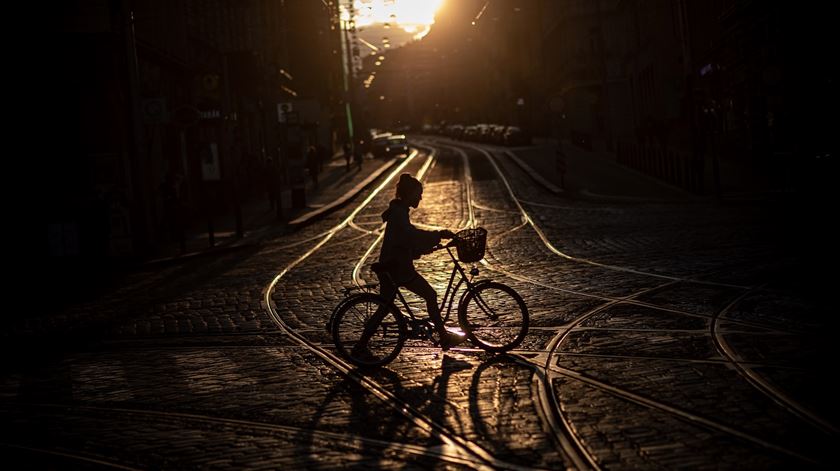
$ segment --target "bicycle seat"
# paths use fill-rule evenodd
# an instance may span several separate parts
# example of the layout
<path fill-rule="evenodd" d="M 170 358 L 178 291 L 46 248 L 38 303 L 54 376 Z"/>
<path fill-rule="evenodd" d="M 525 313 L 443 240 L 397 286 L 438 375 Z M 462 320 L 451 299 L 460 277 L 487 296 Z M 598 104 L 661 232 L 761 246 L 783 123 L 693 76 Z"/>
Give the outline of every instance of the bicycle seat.
<path fill-rule="evenodd" d="M 372 271 L 378 275 L 384 272 L 388 272 L 394 268 L 393 262 L 376 262 L 371 265 Z"/>

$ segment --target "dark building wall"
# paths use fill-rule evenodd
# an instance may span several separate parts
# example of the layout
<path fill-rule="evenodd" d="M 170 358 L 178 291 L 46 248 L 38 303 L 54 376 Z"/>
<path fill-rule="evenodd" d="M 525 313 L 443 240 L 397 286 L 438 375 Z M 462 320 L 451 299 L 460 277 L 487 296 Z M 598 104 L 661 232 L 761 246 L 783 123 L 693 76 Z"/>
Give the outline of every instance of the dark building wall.
<path fill-rule="evenodd" d="M 686 12 L 683 2 L 671 0 L 624 1 L 619 4 L 619 15 L 623 24 L 619 30 L 625 42 L 621 61 L 625 84 L 626 99 L 613 105 L 620 108 L 621 126 L 616 126 L 616 151 L 619 162 L 679 186 L 698 189 L 703 170 L 693 150 L 694 142 L 691 71 L 690 40 L 686 25 Z"/>
<path fill-rule="evenodd" d="M 328 38 L 330 12 L 324 2 L 253 0 L 104 1 L 66 2 L 54 14 L 48 58 L 56 80 L 46 93 L 66 111 L 66 124 L 53 131 L 62 144 L 49 152 L 62 155 L 48 176 L 49 197 L 55 201 L 42 216 L 49 256 L 69 256 L 84 260 L 94 256 L 143 257 L 156 245 L 169 242 L 171 235 L 165 198 L 168 179 L 177 176 L 183 222 L 203 217 L 201 156 L 212 142 L 217 145 L 221 158 L 223 181 L 213 184 L 219 201 L 211 207 L 226 218 L 236 200 L 253 196 L 237 189 L 255 188 L 265 157 L 277 157 L 284 138 L 277 122 L 276 103 L 296 98 L 286 91 L 297 88 L 327 104 L 335 93 L 329 78 L 330 45 Z M 284 25 L 288 21 L 308 26 L 298 28 L 300 35 L 291 49 Z"/>
<path fill-rule="evenodd" d="M 760 173 L 766 187 L 780 184 L 778 177 L 798 161 L 793 155 L 816 154 L 816 148 L 829 148 L 824 136 L 830 135 L 824 124 L 836 104 L 836 75 L 821 49 L 830 43 L 827 11 L 819 6 L 794 7 L 775 1 L 767 2 L 747 0 L 553 1 L 543 1 L 541 28 L 533 33 L 542 35 L 542 90 L 552 112 L 549 117 L 555 135 L 568 136 L 586 149 L 604 142 L 603 148 L 616 151 L 621 162 L 694 191 L 707 191 L 724 183 L 739 186 Z"/>
<path fill-rule="evenodd" d="M 49 258 L 63 263 L 70 260 L 101 258 L 113 252 L 128 253 L 137 246 L 133 235 L 145 228 L 137 221 L 144 216 L 145 208 L 134 203 L 138 182 L 132 178 L 139 172 L 133 167 L 131 129 L 133 107 L 127 80 L 128 74 L 121 4 L 103 1 L 68 3 L 56 12 L 55 23 L 49 24 L 56 29 L 43 33 L 53 39 L 37 59 L 51 78 L 48 85 L 37 90 L 38 95 L 45 98 L 51 108 L 61 109 L 60 118 L 55 123 L 37 127 L 39 147 L 50 165 L 40 171 L 46 180 L 46 199 L 51 202 L 40 213 L 39 226 L 45 235 L 45 251 Z"/>
<path fill-rule="evenodd" d="M 544 30 L 540 46 L 542 50 L 545 98 L 553 112 L 553 133 L 569 138 L 588 149 L 595 143 L 612 144 L 618 123 L 623 123 L 621 112 L 614 104 L 626 100 L 626 75 L 622 67 L 626 38 L 622 36 L 624 26 L 617 1 L 600 0 L 594 1 L 565 0 L 555 2 L 543 1 L 542 8 Z"/>
<path fill-rule="evenodd" d="M 802 178 L 817 162 L 817 155 L 832 147 L 826 140 L 833 133 L 826 127 L 837 107 L 836 68 L 826 56 L 826 47 L 832 43 L 830 16 L 823 5 L 794 6 L 775 1 L 722 0 L 713 2 L 687 1 L 692 53 L 692 75 L 695 85 L 695 111 L 698 118 L 698 139 L 707 159 L 720 166 L 721 178 L 725 178 L 725 167 L 740 168 L 766 180 L 775 186 L 804 186 L 810 177 Z"/>

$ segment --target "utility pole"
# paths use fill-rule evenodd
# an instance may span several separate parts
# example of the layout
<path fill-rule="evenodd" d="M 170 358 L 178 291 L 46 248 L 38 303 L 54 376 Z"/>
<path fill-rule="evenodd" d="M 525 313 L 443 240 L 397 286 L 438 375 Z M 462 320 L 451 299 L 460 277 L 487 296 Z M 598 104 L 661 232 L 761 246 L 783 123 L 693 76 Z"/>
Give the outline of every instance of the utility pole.
<path fill-rule="evenodd" d="M 348 139 L 350 142 L 351 151 L 355 156 L 355 143 L 351 103 L 353 94 L 352 83 L 353 85 L 353 62 L 352 49 L 349 37 L 349 29 L 351 24 L 354 24 L 354 10 L 352 0 L 347 0 L 348 21 L 340 21 L 343 39 L 342 46 L 343 66 L 342 70 L 344 75 L 344 97 Z"/>
<path fill-rule="evenodd" d="M 128 191 L 134 203 L 130 207 L 134 251 L 144 255 L 149 248 L 151 236 L 151 210 L 148 195 L 154 194 L 148 180 L 149 172 L 145 147 L 144 131 L 140 111 L 139 82 L 139 76 L 134 25 L 134 13 L 128 0 L 121 0 L 118 5 L 119 10 L 117 17 L 120 24 L 124 46 L 126 90 L 130 105 L 127 110 L 127 121 L 131 127 L 127 130 L 131 175 Z"/>
<path fill-rule="evenodd" d="M 606 57 L 607 53 L 606 49 L 607 45 L 607 41 L 605 41 L 606 27 L 605 15 L 601 6 L 601 0 L 596 0 L 596 17 L 598 36 L 596 39 L 598 46 L 598 55 L 601 78 L 601 85 L 602 89 L 600 110 L 602 114 L 602 119 L 601 124 L 604 129 L 604 135 L 606 146 L 608 151 L 614 151 L 614 146 L 613 139 L 614 133 L 609 88 L 610 84 L 609 79 L 609 70 Z"/>

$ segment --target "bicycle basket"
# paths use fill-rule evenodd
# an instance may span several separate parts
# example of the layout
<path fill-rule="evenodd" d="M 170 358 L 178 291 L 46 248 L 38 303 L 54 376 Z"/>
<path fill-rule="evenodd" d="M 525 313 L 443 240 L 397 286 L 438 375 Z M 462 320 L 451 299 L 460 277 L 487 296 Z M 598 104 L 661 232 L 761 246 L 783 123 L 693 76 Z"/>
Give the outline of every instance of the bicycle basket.
<path fill-rule="evenodd" d="M 464 263 L 472 263 L 481 260 L 484 256 L 485 252 L 487 231 L 483 228 L 476 228 L 472 229 L 465 229 L 458 232 L 455 237 L 458 259 Z"/>

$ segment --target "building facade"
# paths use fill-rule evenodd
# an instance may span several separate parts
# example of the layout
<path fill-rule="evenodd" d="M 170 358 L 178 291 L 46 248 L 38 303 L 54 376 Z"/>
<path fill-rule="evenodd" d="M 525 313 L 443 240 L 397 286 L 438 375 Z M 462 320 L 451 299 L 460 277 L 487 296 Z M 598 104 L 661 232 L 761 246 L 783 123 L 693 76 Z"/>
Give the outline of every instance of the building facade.
<path fill-rule="evenodd" d="M 47 230 L 47 253 L 54 258 L 83 260 L 92 257 L 144 257 L 157 244 L 171 242 L 186 223 L 202 218 L 236 217 L 241 228 L 240 203 L 262 196 L 266 184 L 286 184 L 290 180 L 288 163 L 296 158 L 289 146 L 289 127 L 279 112 L 280 104 L 288 103 L 307 110 L 299 124 L 307 131 L 294 133 L 298 149 L 315 142 L 331 145 L 332 126 L 339 99 L 335 48 L 338 31 L 334 28 L 337 11 L 334 3 L 299 0 L 188 0 L 106 1 L 66 2 L 59 11 L 54 61 L 61 79 L 53 93 L 66 103 L 67 125 L 58 130 L 62 157 L 49 177 L 50 194 L 58 201 L 43 217 Z M 264 180 L 269 159 L 280 174 L 269 183 Z"/>

